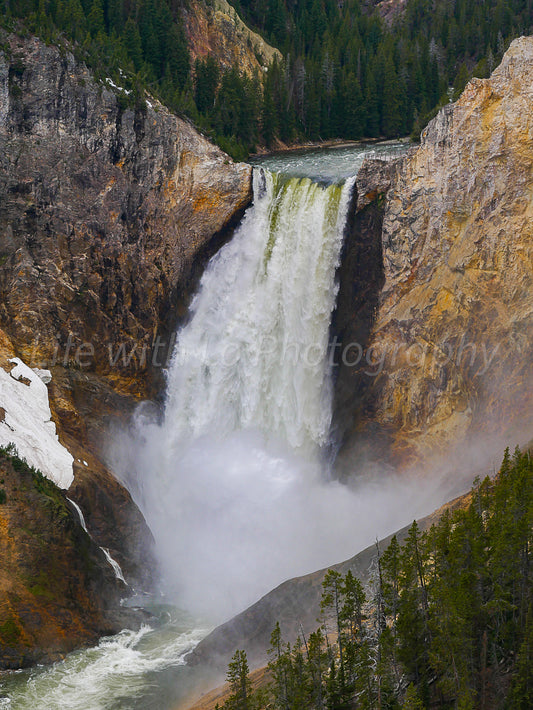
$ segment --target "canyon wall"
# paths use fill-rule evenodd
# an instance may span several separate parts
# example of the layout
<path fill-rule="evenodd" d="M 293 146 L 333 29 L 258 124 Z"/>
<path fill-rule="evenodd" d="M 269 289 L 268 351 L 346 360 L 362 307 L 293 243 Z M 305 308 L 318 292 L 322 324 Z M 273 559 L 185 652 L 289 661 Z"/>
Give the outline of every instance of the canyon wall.
<path fill-rule="evenodd" d="M 67 493 L 82 508 L 90 534 L 119 561 L 129 582 L 143 589 L 152 583 L 151 537 L 143 518 L 128 493 L 107 470 L 103 458 L 105 436 L 115 421 L 126 421 L 137 401 L 161 392 L 162 375 L 178 319 L 185 316 L 188 300 L 207 257 L 226 239 L 251 198 L 251 167 L 231 162 L 229 157 L 151 97 L 133 97 L 110 80 L 99 81 L 70 53 L 45 44 L 36 38 L 2 34 L 0 41 L 0 359 L 7 372 L 14 366 L 6 361 L 18 356 L 30 368 L 49 368 L 53 377 L 47 386 L 50 405 L 61 443 L 72 453 L 74 480 Z M 7 428 L 11 412 L 0 423 Z M 11 404 L 0 402 L 7 411 Z"/>
<path fill-rule="evenodd" d="M 533 405 L 531 364 L 533 353 L 533 131 L 530 118 L 533 95 L 533 38 L 521 38 L 514 41 L 490 79 L 472 79 L 457 102 L 444 107 L 424 131 L 419 147 L 390 169 L 390 189 L 384 185 L 374 207 L 362 205 L 350 240 L 358 244 L 372 239 L 383 266 L 374 279 L 355 269 L 341 276 L 340 304 L 344 319 L 365 351 L 356 367 L 341 365 L 337 383 L 337 419 L 341 421 L 339 468 L 346 476 L 368 457 L 406 467 L 447 456 L 454 447 L 476 441 L 481 454 L 530 439 L 529 419 Z M 354 301 L 344 304 L 342 300 L 358 278 L 368 281 L 376 304 L 371 314 L 364 314 Z M 373 227 L 364 216 L 372 209 L 376 210 Z M 361 319 L 367 331 L 358 335 Z"/>
<path fill-rule="evenodd" d="M 223 71 L 236 67 L 250 76 L 256 72 L 260 75 L 265 71 L 275 58 L 279 60 L 283 57 L 278 50 L 270 45 L 258 34 L 249 29 L 231 5 L 225 0 L 215 0 L 208 2 L 199 0 L 182 9 L 184 24 L 191 60 L 205 59 L 208 55 L 214 57 Z"/>

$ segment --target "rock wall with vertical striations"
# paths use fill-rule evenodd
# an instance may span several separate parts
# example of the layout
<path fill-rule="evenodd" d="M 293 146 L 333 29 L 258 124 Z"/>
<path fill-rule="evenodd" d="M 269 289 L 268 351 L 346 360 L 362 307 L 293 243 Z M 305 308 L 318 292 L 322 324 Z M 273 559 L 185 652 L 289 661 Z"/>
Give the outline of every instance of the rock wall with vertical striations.
<path fill-rule="evenodd" d="M 197 1 L 182 8 L 185 31 L 192 60 L 205 59 L 208 55 L 215 58 L 221 69 L 225 71 L 235 67 L 241 72 L 251 75 L 257 72 L 260 76 L 276 58 L 282 60 L 281 52 L 267 43 L 260 35 L 248 28 L 236 11 L 226 0 Z"/>
<path fill-rule="evenodd" d="M 533 409 L 532 369 L 533 353 L 533 158 L 533 37 L 514 40 L 499 66 L 489 79 L 473 79 L 455 104 L 444 107 L 424 131 L 420 146 L 404 159 L 394 173 L 384 206 L 381 234 L 384 281 L 365 350 L 366 369 L 351 385 L 352 412 L 348 412 L 338 465 L 348 472 L 356 467 L 363 442 L 376 438 L 380 443 L 373 457 L 404 466 L 448 454 L 452 448 L 476 440 L 483 454 L 505 442 L 526 440 L 530 435 L 528 425 Z"/>

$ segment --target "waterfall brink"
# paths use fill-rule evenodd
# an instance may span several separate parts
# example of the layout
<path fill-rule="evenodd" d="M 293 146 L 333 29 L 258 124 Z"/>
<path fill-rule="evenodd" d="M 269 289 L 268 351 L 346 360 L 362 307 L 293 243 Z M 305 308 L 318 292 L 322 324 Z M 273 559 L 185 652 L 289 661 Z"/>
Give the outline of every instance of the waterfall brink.
<path fill-rule="evenodd" d="M 209 433 L 225 436 L 234 431 L 256 428 L 288 443 L 292 449 L 310 452 L 326 443 L 331 419 L 331 367 L 328 356 L 329 325 L 336 298 L 335 272 L 338 265 L 344 229 L 355 177 L 341 185 L 322 186 L 307 179 L 287 179 L 256 168 L 254 174 L 254 203 L 234 237 L 211 262 L 202 278 L 199 291 L 192 304 L 190 322 L 179 334 L 169 373 L 164 425 L 172 442 Z"/>

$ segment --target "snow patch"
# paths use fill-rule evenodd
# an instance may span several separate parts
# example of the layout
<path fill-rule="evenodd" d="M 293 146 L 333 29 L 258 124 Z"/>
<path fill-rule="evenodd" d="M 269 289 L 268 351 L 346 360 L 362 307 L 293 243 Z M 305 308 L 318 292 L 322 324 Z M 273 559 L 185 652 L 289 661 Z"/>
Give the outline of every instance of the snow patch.
<path fill-rule="evenodd" d="M 16 366 L 8 374 L 0 367 L 0 405 L 5 411 L 4 420 L 0 422 L 0 445 L 4 446 L 12 442 L 16 447 L 20 456 L 33 466 L 39 469 L 48 478 L 61 488 L 67 489 L 73 481 L 73 458 L 66 448 L 61 445 L 57 436 L 55 424 L 51 418 L 47 387 L 45 383 L 51 381 L 51 373 L 46 370 L 32 370 L 17 357 L 8 361 Z"/>
<path fill-rule="evenodd" d="M 124 88 L 117 85 L 113 82 L 111 78 L 107 77 L 109 78 L 106 78 L 106 83 L 110 86 L 116 90 L 120 91 L 127 95 L 131 94 L 131 90 L 124 89 Z"/>

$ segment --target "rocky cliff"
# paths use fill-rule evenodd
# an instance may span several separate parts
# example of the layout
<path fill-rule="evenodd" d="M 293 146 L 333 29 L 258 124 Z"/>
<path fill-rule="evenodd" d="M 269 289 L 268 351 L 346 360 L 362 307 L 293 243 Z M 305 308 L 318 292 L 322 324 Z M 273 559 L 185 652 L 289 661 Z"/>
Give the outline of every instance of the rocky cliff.
<path fill-rule="evenodd" d="M 73 364 L 83 371 L 97 370 L 125 390 L 139 388 L 126 380 L 132 373 L 149 370 L 158 336 L 166 337 L 175 324 L 175 306 L 184 295 L 193 260 L 250 200 L 250 167 L 232 164 L 226 155 L 202 138 L 189 124 L 175 117 L 154 101 L 141 100 L 129 108 L 130 98 L 110 81 L 99 84 L 73 57 L 35 39 L 19 40 L 10 36 L 6 50 L 0 54 L 0 193 L 1 323 L 9 335 L 13 334 L 26 360 Z M 132 360 L 124 366 L 120 356 L 113 362 L 121 344 Z M 163 346 L 155 354 L 161 359 Z"/>
<path fill-rule="evenodd" d="M 214 0 L 210 3 L 199 0 L 182 9 L 191 60 L 205 59 L 208 54 L 216 59 L 223 71 L 236 67 L 241 71 L 251 75 L 255 72 L 263 73 L 275 58 L 281 59 L 281 53 L 270 45 L 258 34 L 249 29 L 232 6 L 225 0 Z"/>
<path fill-rule="evenodd" d="M 120 608 L 119 602 L 127 587 L 116 578 L 102 551 L 79 525 L 76 512 L 63 493 L 55 485 L 5 450 L 0 449 L 0 612 L 0 668 L 17 668 L 38 662 L 55 660 L 82 643 L 93 643 L 102 635 L 116 632 L 133 621 L 132 612 Z"/>
<path fill-rule="evenodd" d="M 48 386 L 51 410 L 62 443 L 74 457 L 74 480 L 68 494 L 82 507 L 90 533 L 119 560 L 129 581 L 144 588 L 149 582 L 150 533 L 130 496 L 105 467 L 102 456 L 103 439 L 110 424 L 118 418 L 126 420 L 137 400 L 157 393 L 177 320 L 186 313 L 186 305 L 202 263 L 223 240 L 251 198 L 250 167 L 236 164 L 196 132 L 190 124 L 172 115 L 152 98 L 133 97 L 109 80 L 100 82 L 70 54 L 31 38 L 2 35 L 0 48 L 0 348 L 2 359 L 18 357 L 31 368 L 50 368 L 53 377 Z"/>
<path fill-rule="evenodd" d="M 344 427 L 339 466 L 345 473 L 355 468 L 367 441 L 377 442 L 372 456 L 404 466 L 449 453 L 452 447 L 475 440 L 486 451 L 506 440 L 527 440 L 533 401 L 531 362 L 533 354 L 533 316 L 531 295 L 533 288 L 533 147 L 530 117 L 533 95 L 533 38 L 514 40 L 502 62 L 489 79 L 472 79 L 457 103 L 444 107 L 423 133 L 420 146 L 392 170 L 387 196 L 360 211 L 359 229 L 354 230 L 351 242 L 373 242 L 383 266 L 369 285 L 375 308 L 363 318 L 365 330 L 357 340 L 365 353 L 354 367 L 341 366 L 337 386 L 338 415 Z M 340 316 L 356 336 L 361 317 L 348 298 Z M 340 295 L 353 289 L 354 271 L 344 274 Z M 374 209 L 374 227 L 368 222 Z"/>

